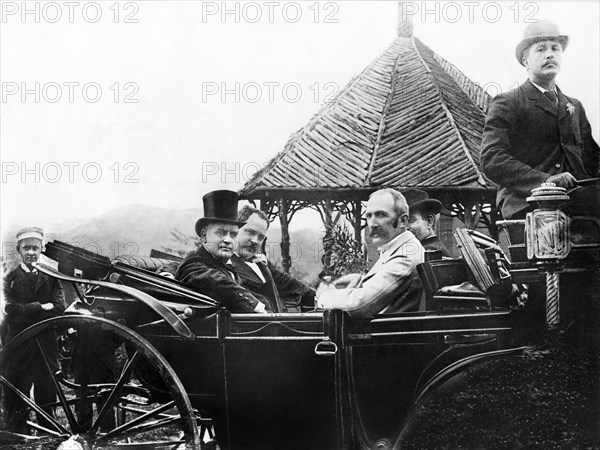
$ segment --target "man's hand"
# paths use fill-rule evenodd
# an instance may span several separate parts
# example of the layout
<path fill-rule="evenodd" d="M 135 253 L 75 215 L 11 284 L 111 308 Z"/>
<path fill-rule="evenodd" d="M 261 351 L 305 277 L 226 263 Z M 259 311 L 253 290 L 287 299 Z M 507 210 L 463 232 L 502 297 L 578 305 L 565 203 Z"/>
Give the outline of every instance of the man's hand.
<path fill-rule="evenodd" d="M 331 283 L 321 282 L 318 286 L 316 292 L 315 298 L 318 299 L 322 292 L 327 291 L 325 290 L 335 289 L 335 286 Z"/>
<path fill-rule="evenodd" d="M 545 181 L 548 183 L 553 183 L 557 185 L 555 186 L 562 187 L 568 189 L 576 186 L 577 182 L 576 178 L 569 172 L 565 172 L 563 173 L 551 176 Z"/>
<path fill-rule="evenodd" d="M 349 274 L 344 276 L 343 276 L 333 282 L 333 285 L 338 289 L 349 288 L 353 288 L 357 287 L 360 283 L 362 279 L 362 274 Z"/>
<path fill-rule="evenodd" d="M 47 311 L 52 310 L 54 308 L 54 304 L 52 303 L 43 303 L 42 305 L 41 303 L 42 310 Z"/>

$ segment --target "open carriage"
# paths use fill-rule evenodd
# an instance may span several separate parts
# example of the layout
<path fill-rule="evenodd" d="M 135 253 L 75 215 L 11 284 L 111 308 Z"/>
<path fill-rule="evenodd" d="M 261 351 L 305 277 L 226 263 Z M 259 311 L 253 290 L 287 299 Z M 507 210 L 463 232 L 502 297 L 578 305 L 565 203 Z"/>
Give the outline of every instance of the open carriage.
<path fill-rule="evenodd" d="M 50 319 L 28 328 L 3 348 L 0 358 L 7 362 L 15 348 L 30 344 L 45 362 L 57 394 L 53 417 L 46 413 L 48 405 L 37 405 L 26 392 L 19 394 L 30 410 L 30 434 L 53 440 L 64 448 L 214 448 L 343 448 L 399 448 L 412 411 L 434 391 L 467 368 L 490 358 L 513 356 L 521 354 L 521 308 L 514 301 L 495 303 L 496 295 L 470 294 L 438 291 L 444 285 L 461 283 L 487 259 L 493 286 L 499 286 L 511 272 L 522 279 L 539 277 L 532 263 L 520 262 L 515 269 L 496 252 L 476 250 L 483 237 L 470 233 L 462 233 L 472 259 L 428 261 L 419 270 L 428 295 L 427 307 L 421 312 L 381 315 L 369 320 L 354 320 L 340 311 L 309 311 L 286 314 L 231 314 L 213 300 L 149 270 L 118 262 L 57 241 L 47 244 L 46 256 L 58 262 L 58 271 L 39 264 L 40 270 L 73 286 L 79 297 L 62 317 Z M 57 333 L 59 349 L 59 366 L 55 367 L 40 342 L 47 333 Z M 597 258 L 598 243 L 579 249 Z M 3 376 L 4 389 L 15 389 Z"/>

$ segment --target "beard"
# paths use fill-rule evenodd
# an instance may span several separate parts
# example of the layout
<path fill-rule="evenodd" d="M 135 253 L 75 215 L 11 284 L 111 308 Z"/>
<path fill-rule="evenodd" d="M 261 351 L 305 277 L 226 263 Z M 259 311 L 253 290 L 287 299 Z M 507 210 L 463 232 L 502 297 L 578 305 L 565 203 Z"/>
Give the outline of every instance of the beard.
<path fill-rule="evenodd" d="M 238 250 L 239 254 L 239 255 L 242 259 L 247 260 L 251 260 L 255 255 L 258 252 L 259 246 L 252 243 L 247 243 L 249 244 L 241 245 Z"/>

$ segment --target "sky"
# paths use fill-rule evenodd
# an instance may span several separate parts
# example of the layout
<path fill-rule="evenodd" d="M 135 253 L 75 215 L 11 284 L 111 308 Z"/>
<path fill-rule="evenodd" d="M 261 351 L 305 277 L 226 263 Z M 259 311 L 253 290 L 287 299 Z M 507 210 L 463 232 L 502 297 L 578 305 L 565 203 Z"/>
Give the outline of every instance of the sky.
<path fill-rule="evenodd" d="M 124 1 L 26 2 L 1 1 L 0 74 L 2 93 L 0 116 L 0 147 L 2 166 L 1 217 L 3 227 L 34 223 L 51 228 L 82 218 L 90 218 L 130 203 L 177 209 L 199 208 L 203 194 L 214 189 L 240 189 L 247 180 L 282 149 L 291 134 L 304 126 L 323 104 L 388 47 L 395 37 L 399 10 L 396 1 L 279 2 Z M 514 88 L 526 79 L 526 72 L 517 62 L 513 52 L 528 22 L 539 19 L 553 19 L 571 39 L 557 83 L 566 94 L 581 99 L 586 109 L 597 141 L 600 127 L 600 13 L 598 1 L 508 2 L 405 2 L 418 38 L 493 94 Z"/>

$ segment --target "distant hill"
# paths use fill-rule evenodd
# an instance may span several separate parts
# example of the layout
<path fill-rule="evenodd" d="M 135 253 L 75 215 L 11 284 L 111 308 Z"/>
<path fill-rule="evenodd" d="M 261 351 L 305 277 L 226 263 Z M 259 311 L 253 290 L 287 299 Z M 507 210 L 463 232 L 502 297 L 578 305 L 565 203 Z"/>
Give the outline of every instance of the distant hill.
<path fill-rule="evenodd" d="M 127 205 L 91 219 L 77 221 L 76 225 L 70 228 L 61 223 L 58 232 L 54 229 L 47 229 L 47 241 L 60 240 L 113 259 L 120 256 L 135 255 L 150 255 L 151 248 L 182 256 L 195 248 L 197 236 L 194 229 L 196 220 L 203 214 L 201 209 L 174 210 L 142 205 Z M 322 247 L 322 233 L 314 229 L 304 229 L 290 232 L 292 266 L 292 273 L 308 282 L 314 279 L 321 269 L 320 256 L 319 252 Z M 266 248 L 267 256 L 276 264 L 281 262 L 280 239 L 280 229 L 274 223 L 268 233 Z M 18 257 L 14 251 L 5 251 L 7 265 L 9 270 L 17 264 Z M 3 232 L 3 242 L 6 248 L 14 243 L 14 235 L 17 229 Z"/>

